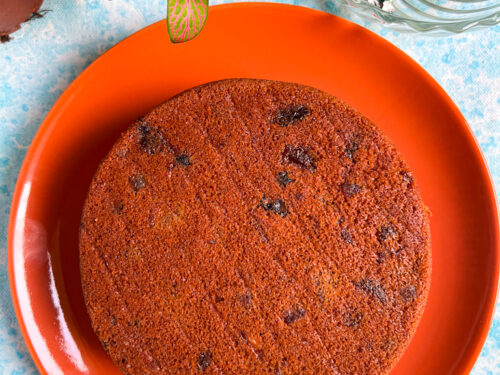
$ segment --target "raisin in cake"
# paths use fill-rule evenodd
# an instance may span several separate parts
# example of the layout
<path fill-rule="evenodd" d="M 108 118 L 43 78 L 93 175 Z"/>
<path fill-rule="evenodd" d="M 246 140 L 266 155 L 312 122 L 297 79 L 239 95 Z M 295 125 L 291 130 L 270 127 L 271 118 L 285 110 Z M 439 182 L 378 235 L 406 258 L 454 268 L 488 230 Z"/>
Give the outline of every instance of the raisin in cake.
<path fill-rule="evenodd" d="M 411 339 L 424 307 L 430 281 L 430 233 L 427 213 L 410 170 L 390 141 L 366 118 L 336 98 L 316 89 L 296 84 L 259 80 L 237 79 L 214 82 L 185 91 L 156 108 L 133 124 L 119 139 L 99 167 L 92 182 L 83 211 L 80 239 L 80 265 L 85 302 L 95 331 L 109 355 L 124 374 L 383 374 L 392 368 Z"/>

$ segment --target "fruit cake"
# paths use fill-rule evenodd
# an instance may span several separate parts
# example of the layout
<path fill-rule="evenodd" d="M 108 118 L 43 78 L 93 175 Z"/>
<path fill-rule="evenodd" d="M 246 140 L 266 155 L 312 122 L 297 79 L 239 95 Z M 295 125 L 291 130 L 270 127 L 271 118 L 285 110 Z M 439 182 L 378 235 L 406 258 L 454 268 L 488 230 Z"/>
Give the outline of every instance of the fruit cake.
<path fill-rule="evenodd" d="M 80 265 L 84 298 L 93 327 L 106 351 L 124 374 L 387 374 L 407 347 L 422 314 L 430 283 L 431 257 L 429 219 L 411 171 L 389 139 L 365 117 L 332 95 L 304 85 L 263 80 L 231 79 L 198 86 L 173 97 L 135 122 L 124 132 L 101 163 L 93 179 L 83 211 L 80 233 Z"/>

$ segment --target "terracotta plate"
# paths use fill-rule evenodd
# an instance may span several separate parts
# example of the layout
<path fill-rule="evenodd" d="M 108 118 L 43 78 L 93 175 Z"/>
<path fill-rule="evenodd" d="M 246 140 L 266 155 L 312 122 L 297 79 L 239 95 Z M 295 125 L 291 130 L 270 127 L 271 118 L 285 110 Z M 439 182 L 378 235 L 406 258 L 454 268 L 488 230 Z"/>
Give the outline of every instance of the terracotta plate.
<path fill-rule="evenodd" d="M 499 267 L 499 226 L 494 191 L 481 153 L 464 119 L 447 95 L 428 74 L 405 54 L 378 36 L 345 20 L 323 13 L 300 7 L 254 3 L 213 7 L 205 29 L 194 41 L 179 45 L 169 44 L 165 22 L 157 23 L 133 35 L 100 57 L 74 81 L 56 103 L 41 126 L 28 152 L 19 177 L 12 206 L 8 243 L 10 280 L 15 309 L 25 339 L 40 372 L 52 374 L 118 374 L 117 370 L 106 355 L 91 328 L 82 296 L 78 263 L 78 229 L 82 206 L 92 176 L 99 162 L 119 135 L 132 121 L 151 108 L 184 89 L 213 80 L 232 77 L 250 77 L 297 82 L 317 87 L 339 97 L 373 120 L 394 142 L 414 171 L 424 200 L 432 212 L 433 265 L 431 290 L 425 312 L 416 334 L 393 374 L 467 374 L 473 365 L 487 334 L 495 302 Z"/>

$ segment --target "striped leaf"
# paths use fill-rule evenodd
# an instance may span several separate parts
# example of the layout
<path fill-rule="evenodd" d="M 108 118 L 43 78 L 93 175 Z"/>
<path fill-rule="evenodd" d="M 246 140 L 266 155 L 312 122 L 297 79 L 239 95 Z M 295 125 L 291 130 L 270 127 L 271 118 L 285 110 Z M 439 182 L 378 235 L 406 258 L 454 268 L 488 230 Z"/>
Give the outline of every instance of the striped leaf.
<path fill-rule="evenodd" d="M 174 43 L 181 43 L 192 39 L 197 36 L 202 29 L 206 21 L 208 13 L 208 0 L 167 0 L 167 24 L 170 40 Z"/>

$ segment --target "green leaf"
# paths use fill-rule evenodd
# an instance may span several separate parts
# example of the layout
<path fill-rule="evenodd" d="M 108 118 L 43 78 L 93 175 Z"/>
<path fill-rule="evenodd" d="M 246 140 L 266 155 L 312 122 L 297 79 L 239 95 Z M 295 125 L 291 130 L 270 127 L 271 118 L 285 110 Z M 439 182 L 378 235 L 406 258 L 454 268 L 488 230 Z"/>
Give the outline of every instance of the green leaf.
<path fill-rule="evenodd" d="M 181 43 L 195 38 L 201 31 L 206 21 L 208 13 L 208 0 L 167 0 L 167 26 L 170 39 L 173 43 Z"/>

